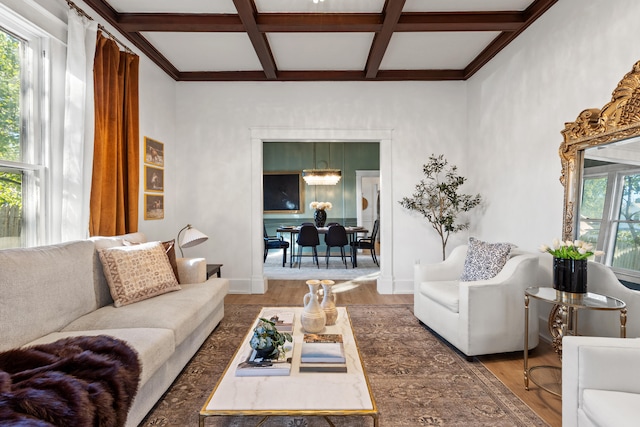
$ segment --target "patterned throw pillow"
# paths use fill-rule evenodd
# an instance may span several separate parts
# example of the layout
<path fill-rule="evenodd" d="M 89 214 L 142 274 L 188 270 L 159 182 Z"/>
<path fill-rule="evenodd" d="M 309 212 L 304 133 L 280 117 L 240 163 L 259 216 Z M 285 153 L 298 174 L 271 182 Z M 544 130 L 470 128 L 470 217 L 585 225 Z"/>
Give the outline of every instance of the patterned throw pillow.
<path fill-rule="evenodd" d="M 469 244 L 464 266 L 463 272 L 460 279 L 462 281 L 472 281 L 489 279 L 497 275 L 502 269 L 509 258 L 509 255 L 512 245 L 505 243 L 487 243 L 471 237 L 469 240 Z"/>
<path fill-rule="evenodd" d="M 150 242 L 137 245 L 116 247 L 99 250 L 99 255 L 115 306 L 119 307 L 172 291 L 181 289 L 174 274 L 163 246 L 160 242 Z"/>
<path fill-rule="evenodd" d="M 175 276 L 178 283 L 181 283 L 178 271 L 176 255 L 175 248 L 175 239 L 171 240 L 162 242 L 162 244 L 168 257 L 170 263 Z M 124 246 L 129 246 L 138 245 L 141 243 L 135 242 L 131 242 L 123 238 L 122 242 Z"/>

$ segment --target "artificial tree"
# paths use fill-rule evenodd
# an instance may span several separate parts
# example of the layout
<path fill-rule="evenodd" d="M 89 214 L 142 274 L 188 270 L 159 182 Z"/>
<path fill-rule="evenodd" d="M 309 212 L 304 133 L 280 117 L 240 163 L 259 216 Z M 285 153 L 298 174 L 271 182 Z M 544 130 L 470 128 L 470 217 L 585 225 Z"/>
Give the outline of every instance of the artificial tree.
<path fill-rule="evenodd" d="M 436 156 L 432 153 L 427 164 L 423 164 L 423 173 L 426 177 L 418 183 L 412 196 L 403 198 L 399 203 L 408 210 L 417 212 L 423 215 L 440 236 L 442 244 L 442 260 L 446 258 L 446 246 L 450 234 L 469 228 L 469 222 L 456 222 L 460 213 L 469 211 L 481 203 L 481 194 L 472 195 L 459 193 L 461 187 L 467 179 L 457 174 L 457 166 L 453 165 L 449 166 L 443 155 Z"/>

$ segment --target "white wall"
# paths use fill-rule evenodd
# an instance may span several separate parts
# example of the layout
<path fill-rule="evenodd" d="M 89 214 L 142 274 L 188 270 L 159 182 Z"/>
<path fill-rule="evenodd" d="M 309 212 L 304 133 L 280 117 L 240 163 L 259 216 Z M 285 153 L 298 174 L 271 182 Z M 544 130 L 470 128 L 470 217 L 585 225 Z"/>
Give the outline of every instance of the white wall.
<path fill-rule="evenodd" d="M 181 166 L 176 183 L 176 221 L 169 227 L 176 228 L 183 223 L 191 223 L 210 237 L 208 242 L 185 251 L 189 256 L 203 256 L 212 262 L 222 263 L 224 276 L 231 279 L 231 289 L 236 292 L 250 292 L 252 276 L 252 247 L 262 244 L 261 235 L 252 232 L 252 218 L 261 214 L 252 203 L 252 171 L 261 165 L 261 156 L 251 157 L 251 129 L 292 129 L 316 131 L 323 134 L 328 130 L 344 131 L 389 130 L 392 136 L 389 157 L 381 160 L 389 162 L 391 188 L 381 188 L 390 203 L 388 218 L 382 218 L 382 227 L 386 227 L 394 252 L 386 258 L 386 268 L 394 283 L 389 291 L 411 291 L 413 264 L 416 257 L 437 259 L 440 253 L 439 242 L 422 220 L 413 218 L 396 203 L 402 196 L 409 195 L 421 175 L 421 166 L 431 153 L 444 153 L 453 163 L 462 163 L 465 157 L 465 82 L 343 83 L 179 83 L 177 93 L 177 142 L 176 163 Z"/>
<path fill-rule="evenodd" d="M 480 238 L 513 242 L 526 249 L 534 250 L 542 244 L 549 244 L 554 237 L 561 237 L 562 223 L 563 188 L 559 181 L 561 166 L 558 153 L 565 122 L 573 122 L 583 109 L 600 108 L 611 99 L 611 93 L 621 79 L 640 58 L 640 27 L 636 24 L 640 11 L 640 2 L 632 0 L 561 0 L 480 71 L 468 81 L 469 120 L 468 124 L 469 142 L 468 168 L 471 185 L 485 196 L 486 203 L 478 234 Z"/>
<path fill-rule="evenodd" d="M 186 224 L 178 225 L 187 219 L 176 218 L 176 186 L 177 176 L 182 167 L 177 162 L 176 152 L 180 149 L 181 139 L 176 138 L 176 82 L 144 56 L 141 56 L 139 85 L 140 167 L 139 224 L 139 231 L 144 232 L 148 239 L 159 240 L 169 240 L 175 238 L 178 232 Z M 144 220 L 144 140 L 145 136 L 163 143 L 165 153 L 164 176 L 164 195 L 165 201 L 164 220 Z"/>

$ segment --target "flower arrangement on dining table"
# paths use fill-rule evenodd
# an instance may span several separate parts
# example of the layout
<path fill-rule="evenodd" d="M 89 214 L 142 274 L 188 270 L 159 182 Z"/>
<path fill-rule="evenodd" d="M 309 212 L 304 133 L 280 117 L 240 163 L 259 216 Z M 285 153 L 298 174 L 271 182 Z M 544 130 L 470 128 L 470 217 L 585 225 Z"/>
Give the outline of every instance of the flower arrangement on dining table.
<path fill-rule="evenodd" d="M 332 208 L 332 203 L 330 202 L 322 202 L 314 201 L 309 204 L 311 209 L 324 211 L 325 210 L 331 210 Z"/>
<path fill-rule="evenodd" d="M 563 241 L 557 238 L 553 240 L 551 247 L 546 245 L 541 245 L 539 249 L 542 252 L 547 252 L 553 255 L 555 258 L 564 259 L 585 260 L 592 256 L 599 256 L 604 255 L 604 251 L 594 251 L 593 244 L 579 240 L 571 241 L 572 240 Z"/>

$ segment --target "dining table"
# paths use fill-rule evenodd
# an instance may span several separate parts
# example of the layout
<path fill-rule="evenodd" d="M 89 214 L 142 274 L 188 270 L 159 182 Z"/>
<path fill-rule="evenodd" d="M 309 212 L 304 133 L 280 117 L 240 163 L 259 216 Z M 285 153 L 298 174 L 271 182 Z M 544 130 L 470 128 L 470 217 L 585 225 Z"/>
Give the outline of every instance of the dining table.
<path fill-rule="evenodd" d="M 351 252 L 353 267 L 357 266 L 357 251 L 353 249 L 352 243 L 357 239 L 358 234 L 365 234 L 369 232 L 369 229 L 359 226 L 344 227 L 349 240 L 349 244 Z M 289 234 L 289 241 L 291 250 L 289 258 L 290 269 L 293 265 L 293 261 L 295 250 L 295 235 L 299 234 L 301 226 L 281 226 L 276 229 L 276 232 L 280 234 L 287 233 Z M 329 227 L 316 227 L 318 231 L 318 234 L 327 234 Z"/>

